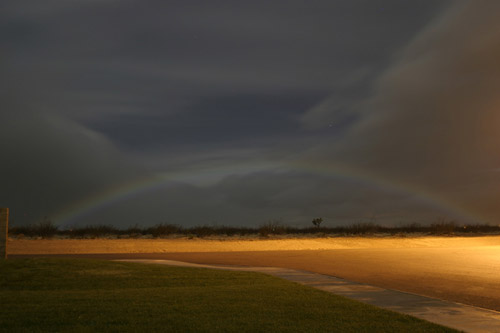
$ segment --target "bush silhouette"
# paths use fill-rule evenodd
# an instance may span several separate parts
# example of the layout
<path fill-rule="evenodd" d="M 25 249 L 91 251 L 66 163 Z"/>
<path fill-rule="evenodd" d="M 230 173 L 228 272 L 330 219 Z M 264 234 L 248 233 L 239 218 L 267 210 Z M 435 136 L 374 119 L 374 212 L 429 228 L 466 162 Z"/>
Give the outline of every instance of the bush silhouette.
<path fill-rule="evenodd" d="M 321 224 L 323 221 L 323 219 L 321 218 L 315 218 L 312 220 L 312 224 L 318 228 L 319 228 Z"/>

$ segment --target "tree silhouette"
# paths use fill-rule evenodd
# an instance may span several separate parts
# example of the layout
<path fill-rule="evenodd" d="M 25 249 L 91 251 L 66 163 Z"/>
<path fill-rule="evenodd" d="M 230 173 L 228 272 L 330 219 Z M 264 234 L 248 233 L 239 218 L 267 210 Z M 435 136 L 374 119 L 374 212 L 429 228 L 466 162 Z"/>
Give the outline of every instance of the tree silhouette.
<path fill-rule="evenodd" d="M 323 221 L 323 219 L 321 218 L 314 218 L 312 221 L 313 225 L 317 227 L 318 229 Z"/>

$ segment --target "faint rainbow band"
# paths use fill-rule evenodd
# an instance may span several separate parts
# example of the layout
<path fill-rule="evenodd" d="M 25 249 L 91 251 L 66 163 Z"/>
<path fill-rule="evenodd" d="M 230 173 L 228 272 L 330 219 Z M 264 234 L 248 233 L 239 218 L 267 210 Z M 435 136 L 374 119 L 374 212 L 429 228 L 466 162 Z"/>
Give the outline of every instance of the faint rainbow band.
<path fill-rule="evenodd" d="M 221 179 L 224 175 L 247 174 L 264 170 L 280 173 L 287 173 L 298 172 L 318 175 L 350 181 L 356 181 L 379 189 L 383 191 L 391 192 L 409 196 L 414 200 L 440 210 L 455 218 L 459 217 L 468 222 L 481 222 L 481 217 L 472 214 L 446 199 L 427 190 L 411 184 L 398 183 L 366 171 L 340 165 L 309 164 L 302 162 L 289 162 L 283 165 L 278 165 L 273 168 L 260 168 L 253 165 L 243 165 L 236 168 L 232 166 L 222 166 L 161 175 L 159 174 L 109 187 L 105 190 L 95 193 L 71 204 L 55 214 L 54 220 L 58 225 L 63 227 L 71 225 L 82 218 L 109 206 L 167 186 L 173 182 L 179 182 L 202 178 L 207 175 L 218 175 Z"/>

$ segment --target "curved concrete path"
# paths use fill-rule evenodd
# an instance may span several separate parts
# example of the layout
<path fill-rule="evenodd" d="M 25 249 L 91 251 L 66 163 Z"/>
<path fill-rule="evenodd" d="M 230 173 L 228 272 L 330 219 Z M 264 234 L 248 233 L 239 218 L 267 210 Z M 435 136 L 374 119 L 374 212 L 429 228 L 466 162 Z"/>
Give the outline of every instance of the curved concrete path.
<path fill-rule="evenodd" d="M 211 265 L 205 265 L 169 260 L 129 259 L 118 260 L 122 261 L 176 266 L 259 272 L 275 276 L 342 296 L 393 311 L 406 314 L 432 322 L 467 332 L 479 333 L 486 332 L 500 332 L 500 312 L 422 296 L 413 294 L 380 288 L 364 284 L 349 281 L 331 276 L 308 272 L 282 268 Z"/>

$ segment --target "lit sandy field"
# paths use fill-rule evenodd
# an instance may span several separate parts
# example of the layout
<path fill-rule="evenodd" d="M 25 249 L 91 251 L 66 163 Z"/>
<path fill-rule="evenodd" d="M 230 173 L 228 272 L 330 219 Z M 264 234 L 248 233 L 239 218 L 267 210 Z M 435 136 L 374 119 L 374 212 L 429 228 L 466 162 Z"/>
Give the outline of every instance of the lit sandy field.
<path fill-rule="evenodd" d="M 138 258 L 169 259 L 199 263 L 286 267 L 321 273 L 378 286 L 430 296 L 493 309 L 500 310 L 500 236 L 485 236 L 479 237 L 360 238 L 356 237 L 321 238 L 313 239 L 249 240 L 151 239 L 103 239 L 81 240 L 64 239 L 60 240 L 9 240 L 8 251 L 13 258 L 19 255 L 67 255 L 106 258 Z"/>

